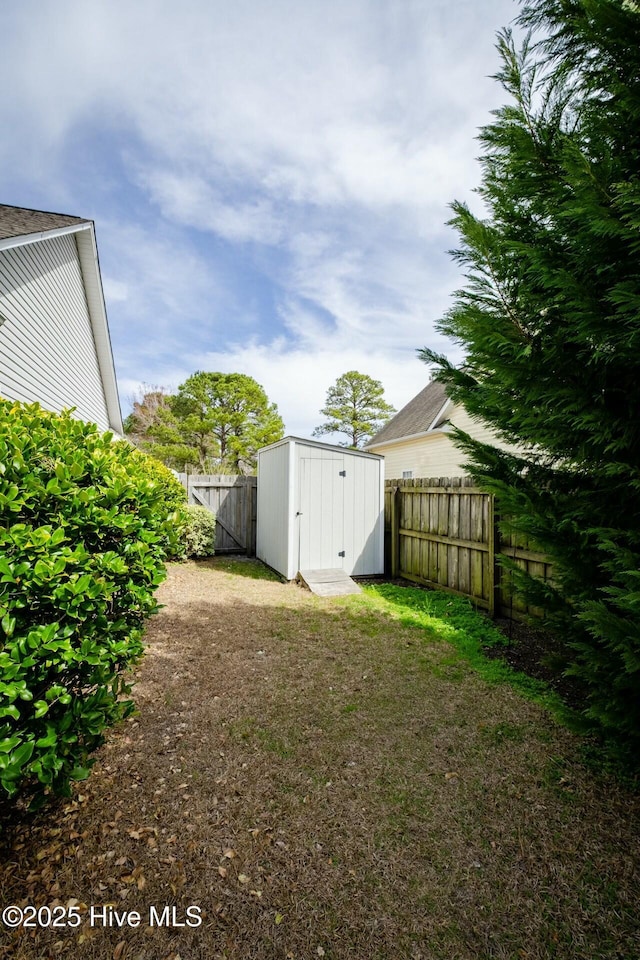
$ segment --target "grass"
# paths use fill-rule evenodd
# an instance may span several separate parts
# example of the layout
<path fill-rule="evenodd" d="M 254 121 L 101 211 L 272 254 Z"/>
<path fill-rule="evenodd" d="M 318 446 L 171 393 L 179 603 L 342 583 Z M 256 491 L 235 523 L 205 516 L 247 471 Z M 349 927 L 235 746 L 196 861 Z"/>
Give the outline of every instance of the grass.
<path fill-rule="evenodd" d="M 573 713 L 547 684 L 513 669 L 503 661 L 488 658 L 484 652 L 487 647 L 505 646 L 507 641 L 503 634 L 493 626 L 490 620 L 478 613 L 466 599 L 442 592 L 384 584 L 365 587 L 365 603 L 406 626 L 413 626 L 422 630 L 424 639 L 432 642 L 445 641 L 452 646 L 452 654 L 444 663 L 455 673 L 455 667 L 462 658 L 488 683 L 508 683 L 528 699 L 543 706 L 569 726 L 574 726 L 576 721 Z"/>
<path fill-rule="evenodd" d="M 60 957 L 135 960 L 306 960 L 320 956 L 343 960 L 625 960 L 640 956 L 638 845 L 640 799 L 610 779 L 594 777 L 575 759 L 578 739 L 556 721 L 543 692 L 481 659 L 484 643 L 499 642 L 490 624 L 457 599 L 381 585 L 340 601 L 319 599 L 296 587 L 250 574 L 257 564 L 217 559 L 212 562 L 175 565 L 161 595 L 165 607 L 148 629 L 149 647 L 136 690 L 139 715 L 110 736 L 87 783 L 66 803 L 15 837 L 0 871 L 1 903 L 113 903 L 146 913 L 149 904 L 200 905 L 206 922 L 198 930 L 88 929 L 7 935 L 5 955 L 20 960 Z"/>

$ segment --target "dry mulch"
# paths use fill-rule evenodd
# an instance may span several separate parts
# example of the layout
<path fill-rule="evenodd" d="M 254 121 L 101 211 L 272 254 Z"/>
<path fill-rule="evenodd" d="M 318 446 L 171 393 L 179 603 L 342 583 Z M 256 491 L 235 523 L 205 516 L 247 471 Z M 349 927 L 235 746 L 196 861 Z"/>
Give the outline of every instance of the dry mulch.
<path fill-rule="evenodd" d="M 255 562 L 217 560 L 173 566 L 160 594 L 165 607 L 148 627 L 149 652 L 140 667 L 135 696 L 140 714 L 110 733 L 88 781 L 75 787 L 73 799 L 49 810 L 13 837 L 0 873 L 1 903 L 79 905 L 84 921 L 79 929 L 0 931 L 0 956 L 28 960 L 62 957 L 126 960 L 252 960 L 317 958 L 444 960 L 495 958 L 507 960 L 629 960 L 640 955 L 640 935 L 637 923 L 639 798 L 583 769 L 577 762 L 574 737 L 508 687 L 487 685 L 443 642 L 387 618 L 356 598 L 322 600 L 295 586 L 256 577 L 261 569 Z M 105 905 L 142 914 L 139 928 L 90 926 L 87 907 Z M 203 911 L 200 928 L 150 925 L 149 906 L 176 908 L 175 921 L 185 922 L 190 904 Z"/>

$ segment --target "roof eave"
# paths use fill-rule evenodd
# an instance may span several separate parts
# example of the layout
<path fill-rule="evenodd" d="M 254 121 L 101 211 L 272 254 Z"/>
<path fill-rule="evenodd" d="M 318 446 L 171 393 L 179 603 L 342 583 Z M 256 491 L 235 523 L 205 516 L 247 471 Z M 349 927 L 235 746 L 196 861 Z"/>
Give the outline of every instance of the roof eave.
<path fill-rule="evenodd" d="M 379 442 L 371 443 L 365 445 L 365 449 L 371 449 L 384 447 L 426 438 L 435 435 L 448 434 L 452 431 L 448 425 L 443 427 L 431 428 L 426 431 L 389 440 L 383 440 Z"/>
<path fill-rule="evenodd" d="M 54 229 L 15 236 L 0 239 L 0 250 L 7 249 L 44 240 L 79 232 L 83 230 L 93 230 L 93 223 L 90 221 L 84 221 L 79 223 Z"/>
<path fill-rule="evenodd" d="M 377 441 L 375 439 L 371 442 L 365 444 L 365 449 L 380 446 L 385 446 L 390 444 L 394 444 L 425 437 L 435 432 L 447 432 L 446 428 L 440 428 L 437 426 L 442 420 L 449 407 L 453 405 L 453 401 L 449 398 L 447 398 L 431 422 L 427 430 L 418 432 L 414 434 Z"/>
<path fill-rule="evenodd" d="M 438 423 L 443 419 L 444 415 L 448 408 L 452 405 L 453 402 L 448 396 L 445 401 L 435 417 L 431 423 L 428 432 L 435 429 Z"/>
<path fill-rule="evenodd" d="M 76 243 L 87 296 L 87 303 L 104 391 L 110 428 L 121 437 L 124 433 L 113 354 L 108 324 L 94 226 L 90 221 L 86 229 L 84 224 L 77 229 Z"/>

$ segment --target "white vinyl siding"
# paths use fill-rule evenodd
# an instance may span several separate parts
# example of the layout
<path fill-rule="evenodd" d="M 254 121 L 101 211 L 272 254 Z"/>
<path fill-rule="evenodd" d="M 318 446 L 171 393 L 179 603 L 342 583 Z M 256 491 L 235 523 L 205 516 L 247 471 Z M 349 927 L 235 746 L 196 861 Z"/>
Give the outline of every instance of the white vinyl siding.
<path fill-rule="evenodd" d="M 75 236 L 67 234 L 36 242 L 0 250 L 0 313 L 7 321 L 0 326 L 0 396 L 26 402 L 39 402 L 46 408 L 57 412 L 66 407 L 76 407 L 75 417 L 98 424 L 102 430 L 109 429 L 109 418 L 86 299 Z"/>
<path fill-rule="evenodd" d="M 384 456 L 386 479 L 402 479 L 404 471 L 411 471 L 414 478 L 465 476 L 466 472 L 462 465 L 466 455 L 453 444 L 450 434 L 445 431 L 436 431 L 414 439 L 376 446 L 372 451 Z M 472 419 L 462 406 L 455 406 L 450 418 L 453 424 L 478 439 L 506 449 L 507 445 L 497 440 L 489 428 Z"/>

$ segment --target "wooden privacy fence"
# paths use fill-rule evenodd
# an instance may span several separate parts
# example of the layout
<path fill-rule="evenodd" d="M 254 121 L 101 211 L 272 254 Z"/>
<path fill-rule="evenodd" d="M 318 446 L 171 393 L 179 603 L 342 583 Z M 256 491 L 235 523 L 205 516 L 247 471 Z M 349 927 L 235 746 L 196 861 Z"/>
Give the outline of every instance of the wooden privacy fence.
<path fill-rule="evenodd" d="M 216 515 L 215 551 L 219 554 L 245 554 L 250 557 L 255 555 L 256 535 L 257 477 L 251 476 L 196 475 L 178 474 L 179 478 L 187 490 L 188 502 L 195 505 L 204 506 Z"/>
<path fill-rule="evenodd" d="M 385 486 L 385 569 L 387 574 L 466 596 L 493 616 L 499 615 L 517 619 L 525 615 L 540 615 L 542 611 L 526 604 L 512 589 L 510 573 L 502 569 L 499 562 L 501 556 L 508 556 L 519 567 L 538 577 L 550 578 L 551 567 L 547 557 L 515 542 L 514 537 L 501 537 L 498 530 L 494 497 L 478 489 L 469 477 L 401 480 L 387 480 Z"/>

